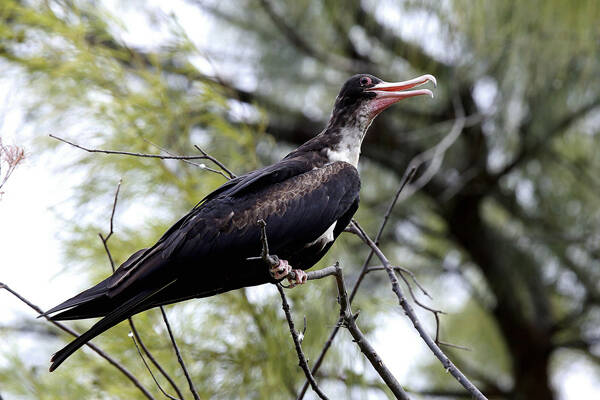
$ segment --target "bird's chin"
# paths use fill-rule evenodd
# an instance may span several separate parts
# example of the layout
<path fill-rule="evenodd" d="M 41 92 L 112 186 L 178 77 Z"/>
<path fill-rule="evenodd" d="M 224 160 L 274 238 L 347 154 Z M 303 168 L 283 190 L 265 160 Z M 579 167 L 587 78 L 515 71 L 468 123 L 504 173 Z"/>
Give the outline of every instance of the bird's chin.
<path fill-rule="evenodd" d="M 384 110 L 400 100 L 401 99 L 394 99 L 390 97 L 383 97 L 381 98 L 376 98 L 371 100 L 370 107 L 370 117 L 373 119 Z"/>
<path fill-rule="evenodd" d="M 396 92 L 383 92 L 374 91 L 378 94 L 375 98 L 370 101 L 370 111 L 371 119 L 375 117 L 384 110 L 401 100 L 411 97 L 426 95 L 433 98 L 433 94 L 430 90 L 426 89 L 421 89 L 419 90 L 415 90 Z"/>

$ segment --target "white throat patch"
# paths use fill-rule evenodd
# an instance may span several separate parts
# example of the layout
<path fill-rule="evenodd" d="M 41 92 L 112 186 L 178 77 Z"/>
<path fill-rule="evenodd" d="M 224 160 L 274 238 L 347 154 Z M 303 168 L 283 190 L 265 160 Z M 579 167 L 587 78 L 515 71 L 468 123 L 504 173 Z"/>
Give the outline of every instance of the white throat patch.
<path fill-rule="evenodd" d="M 363 132 L 355 127 L 350 128 L 344 127 L 341 131 L 342 138 L 340 142 L 333 151 L 330 149 L 326 152 L 330 162 L 343 161 L 352 165 L 357 169 L 363 137 Z"/>
<path fill-rule="evenodd" d="M 341 136 L 341 140 L 334 148 L 327 151 L 329 162 L 343 161 L 352 165 L 357 169 L 361 148 L 362 142 L 372 121 L 368 109 L 363 109 L 355 118 L 354 122 L 352 125 L 341 127 L 339 133 Z"/>

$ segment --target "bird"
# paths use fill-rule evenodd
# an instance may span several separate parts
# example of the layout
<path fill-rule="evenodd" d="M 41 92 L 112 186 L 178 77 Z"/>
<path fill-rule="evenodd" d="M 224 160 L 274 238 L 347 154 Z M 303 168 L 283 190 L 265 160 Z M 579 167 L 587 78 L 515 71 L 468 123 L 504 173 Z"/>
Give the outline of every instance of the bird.
<path fill-rule="evenodd" d="M 386 82 L 370 74 L 359 74 L 351 77 L 343 85 L 336 99 L 328 124 L 321 132 L 273 164 L 231 179 L 206 196 L 163 234 L 155 244 L 135 252 L 110 276 L 92 287 L 54 307 L 43 314 L 54 320 L 72 320 L 102 317 L 99 321 L 52 356 L 49 370 L 53 371 L 88 341 L 131 316 L 154 307 L 196 298 L 208 297 L 240 288 L 279 282 L 287 277 L 294 286 L 307 281 L 306 271 L 321 259 L 348 225 L 359 206 L 360 177 L 357 169 L 363 140 L 374 118 L 385 109 L 402 99 L 423 95 L 434 96 L 431 90 L 417 87 L 430 82 L 437 87 L 436 79 L 429 74 L 401 82 Z M 271 253 L 278 257 L 279 262 L 269 267 L 259 256 L 263 243 L 260 235 L 265 232 Z"/>

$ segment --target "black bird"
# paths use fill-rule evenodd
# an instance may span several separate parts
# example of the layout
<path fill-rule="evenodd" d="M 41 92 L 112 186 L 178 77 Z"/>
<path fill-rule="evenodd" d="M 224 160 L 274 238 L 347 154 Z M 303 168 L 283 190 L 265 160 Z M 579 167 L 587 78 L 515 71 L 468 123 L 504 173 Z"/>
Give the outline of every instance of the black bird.
<path fill-rule="evenodd" d="M 136 252 L 105 280 L 49 310 L 46 314 L 62 311 L 51 318 L 55 320 L 71 320 L 98 317 L 105 317 L 51 357 L 51 372 L 74 352 L 90 340 L 128 317 L 150 308 L 194 298 L 206 297 L 244 287 L 280 281 L 294 268 L 296 285 L 306 282 L 306 270 L 320 260 L 347 225 L 358 208 L 360 183 L 357 167 L 362 141 L 372 121 L 381 111 L 401 99 L 421 95 L 433 95 L 429 89 L 407 90 L 431 81 L 435 85 L 435 77 L 427 74 L 405 82 L 387 83 L 369 74 L 359 74 L 346 81 L 337 97 L 329 123 L 323 131 L 274 164 L 232 179 L 208 195 L 186 215 L 177 222 L 152 246 Z M 257 221 L 265 220 L 270 252 L 281 259 L 279 265 L 269 270 L 262 260 L 247 260 L 261 253 L 261 228 Z"/>

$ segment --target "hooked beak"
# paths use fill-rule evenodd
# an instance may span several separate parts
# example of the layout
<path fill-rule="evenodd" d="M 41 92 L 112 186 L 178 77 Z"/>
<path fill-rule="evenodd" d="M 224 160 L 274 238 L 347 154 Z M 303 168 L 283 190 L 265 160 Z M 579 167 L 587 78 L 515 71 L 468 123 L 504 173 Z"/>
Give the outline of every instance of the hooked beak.
<path fill-rule="evenodd" d="M 375 115 L 377 114 L 394 103 L 406 98 L 422 95 L 427 95 L 433 98 L 433 94 L 431 90 L 427 89 L 408 90 L 422 85 L 428 82 L 432 82 L 435 88 L 438 85 L 434 76 L 427 74 L 413 79 L 401 82 L 382 82 L 366 90 L 366 91 L 376 93 L 376 97 L 372 100 L 373 106 L 373 111 Z"/>

